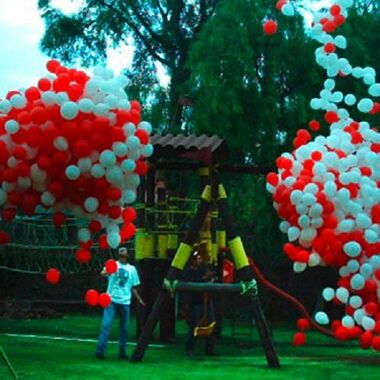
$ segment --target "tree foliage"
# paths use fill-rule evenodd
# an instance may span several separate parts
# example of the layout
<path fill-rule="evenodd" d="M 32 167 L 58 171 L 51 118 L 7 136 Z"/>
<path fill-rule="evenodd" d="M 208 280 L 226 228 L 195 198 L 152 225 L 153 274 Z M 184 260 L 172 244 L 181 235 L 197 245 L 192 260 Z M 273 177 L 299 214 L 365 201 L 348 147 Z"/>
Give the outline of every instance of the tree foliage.
<path fill-rule="evenodd" d="M 186 64 L 190 45 L 195 39 L 202 27 L 212 15 L 219 0 L 199 0 L 195 1 L 171 0 L 84 0 L 82 8 L 75 14 L 68 16 L 53 6 L 50 0 L 39 0 L 38 5 L 46 25 L 46 29 L 41 44 L 43 51 L 50 55 L 61 59 L 67 63 L 79 62 L 85 65 L 92 65 L 105 62 L 107 47 L 111 46 L 115 47 L 122 43 L 128 43 L 128 38 L 132 36 L 137 47 L 134 59 L 134 69 L 129 73 L 133 76 L 139 77 L 147 66 L 155 73 L 154 62 L 159 62 L 164 66 L 171 79 L 168 96 L 168 119 L 165 126 L 172 131 L 180 131 L 183 106 L 179 100 L 186 91 L 186 84 L 190 74 Z M 149 63 L 143 65 L 144 60 Z M 145 80 L 146 76 L 141 77 Z"/>
<path fill-rule="evenodd" d="M 273 163 L 275 158 L 288 144 L 297 129 L 306 125 L 310 115 L 307 103 L 317 89 L 320 79 L 320 74 L 313 63 L 313 43 L 306 37 L 302 19 L 291 20 L 281 19 L 279 33 L 274 36 L 266 36 L 262 29 L 262 20 L 271 15 L 266 1 L 237 0 L 222 2 L 215 15 L 206 25 L 192 49 L 190 64 L 192 74 L 194 105 L 193 121 L 198 132 L 216 133 L 227 139 L 230 147 L 240 162 L 244 159 L 256 164 Z"/>

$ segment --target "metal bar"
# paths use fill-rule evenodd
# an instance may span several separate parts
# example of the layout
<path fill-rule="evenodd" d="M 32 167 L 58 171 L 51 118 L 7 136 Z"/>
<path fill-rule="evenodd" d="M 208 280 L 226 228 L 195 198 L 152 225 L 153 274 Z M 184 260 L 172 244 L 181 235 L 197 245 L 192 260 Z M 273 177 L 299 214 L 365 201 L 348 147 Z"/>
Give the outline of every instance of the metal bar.
<path fill-rule="evenodd" d="M 241 284 L 237 283 L 233 284 L 215 283 L 205 282 L 206 283 L 194 282 L 179 282 L 176 286 L 176 290 L 180 291 L 203 292 L 229 293 L 242 293 L 242 288 Z"/>

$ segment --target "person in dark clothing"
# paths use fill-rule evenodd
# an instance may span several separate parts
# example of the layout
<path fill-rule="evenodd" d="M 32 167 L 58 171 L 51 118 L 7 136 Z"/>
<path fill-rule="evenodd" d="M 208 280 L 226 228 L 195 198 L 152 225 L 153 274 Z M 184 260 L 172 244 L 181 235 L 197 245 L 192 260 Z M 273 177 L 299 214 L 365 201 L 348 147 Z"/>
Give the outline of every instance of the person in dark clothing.
<path fill-rule="evenodd" d="M 194 329 L 199 325 L 206 312 L 208 323 L 215 321 L 213 304 L 211 299 L 209 299 L 205 307 L 205 294 L 201 292 L 193 292 L 185 292 L 183 300 L 184 314 L 189 327 L 186 343 L 186 353 L 191 357 L 194 353 L 196 342 L 196 337 L 194 334 Z M 183 271 L 182 280 L 188 282 L 207 282 L 214 281 L 214 273 L 205 265 L 201 256 L 197 251 L 192 255 L 189 267 Z M 214 349 L 216 338 L 215 330 L 212 334 L 206 337 L 205 352 L 206 355 L 216 355 Z"/>

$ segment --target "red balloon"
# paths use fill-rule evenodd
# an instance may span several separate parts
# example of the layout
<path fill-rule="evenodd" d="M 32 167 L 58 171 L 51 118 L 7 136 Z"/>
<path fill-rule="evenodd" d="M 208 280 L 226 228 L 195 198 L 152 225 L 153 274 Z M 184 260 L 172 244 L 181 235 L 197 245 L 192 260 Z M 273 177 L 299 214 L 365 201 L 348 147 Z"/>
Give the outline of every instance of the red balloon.
<path fill-rule="evenodd" d="M 87 141 L 83 140 L 79 140 L 74 144 L 73 151 L 74 155 L 79 158 L 89 156 L 91 153 L 92 149 L 90 145 Z"/>
<path fill-rule="evenodd" d="M 359 339 L 360 345 L 360 346 L 362 349 L 366 349 L 370 348 L 372 344 L 373 336 L 371 332 L 370 331 L 366 331 L 361 335 Z"/>
<path fill-rule="evenodd" d="M 53 214 L 53 224 L 58 228 L 62 226 L 65 223 L 66 217 L 63 212 L 60 212 L 60 211 Z"/>
<path fill-rule="evenodd" d="M 376 351 L 380 352 L 380 336 L 377 336 L 373 338 L 372 342 L 372 346 Z"/>
<path fill-rule="evenodd" d="M 130 112 L 130 116 L 131 122 L 137 125 L 139 124 L 141 120 L 141 116 L 139 111 L 135 109 L 132 109 Z"/>
<path fill-rule="evenodd" d="M 46 78 L 41 78 L 38 82 L 38 88 L 42 91 L 49 91 L 51 88 L 52 84 L 50 80 Z"/>
<path fill-rule="evenodd" d="M 93 241 L 91 240 L 89 240 L 85 242 L 81 241 L 79 241 L 79 243 L 80 247 L 84 250 L 90 250 L 93 245 Z"/>
<path fill-rule="evenodd" d="M 348 340 L 349 338 L 349 332 L 347 328 L 343 326 L 338 326 L 340 327 L 337 327 L 334 333 L 336 339 L 339 340 Z"/>
<path fill-rule="evenodd" d="M 330 7 L 330 14 L 333 16 L 335 16 L 341 13 L 341 7 L 339 5 L 335 4 Z"/>
<path fill-rule="evenodd" d="M 8 201 L 11 205 L 16 206 L 18 206 L 20 204 L 21 200 L 21 194 L 19 192 L 15 191 L 12 191 L 8 193 Z"/>
<path fill-rule="evenodd" d="M 109 209 L 109 216 L 113 219 L 118 219 L 121 215 L 121 207 L 119 206 L 111 206 Z"/>
<path fill-rule="evenodd" d="M 91 289 L 87 291 L 85 295 L 85 299 L 86 303 L 93 307 L 97 305 L 99 301 L 99 293 L 95 290 Z"/>
<path fill-rule="evenodd" d="M 76 252 L 76 254 L 75 258 L 78 262 L 83 263 L 88 263 L 91 259 L 92 258 L 91 253 L 90 251 L 83 249 L 78 249 Z"/>
<path fill-rule="evenodd" d="M 112 274 L 116 272 L 118 267 L 116 261 L 112 259 L 108 259 L 105 264 L 105 268 L 108 274 Z"/>
<path fill-rule="evenodd" d="M 323 23 L 323 25 L 322 29 L 327 33 L 331 33 L 335 32 L 337 26 L 334 21 L 327 21 Z"/>
<path fill-rule="evenodd" d="M 8 244 L 11 240 L 11 238 L 8 233 L 7 233 L 4 231 L 0 231 L 0 245 L 4 245 Z"/>
<path fill-rule="evenodd" d="M 25 125 L 30 123 L 31 121 L 31 116 L 29 112 L 27 111 L 21 111 L 17 116 L 17 120 L 20 124 L 24 124 Z"/>
<path fill-rule="evenodd" d="M 320 123 L 316 120 L 311 120 L 308 125 L 309 125 L 309 128 L 314 131 L 318 131 L 320 128 Z"/>
<path fill-rule="evenodd" d="M 143 176 L 147 174 L 149 170 L 149 166 L 147 163 L 147 162 L 139 160 L 139 161 L 136 162 L 136 167 L 134 171 L 137 174 L 141 176 Z"/>
<path fill-rule="evenodd" d="M 276 4 L 276 8 L 280 11 L 281 11 L 283 6 L 286 4 L 287 4 L 288 0 L 279 0 Z"/>
<path fill-rule="evenodd" d="M 371 215 L 373 223 L 379 224 L 380 222 L 380 204 L 378 204 L 374 206 L 371 211 Z"/>
<path fill-rule="evenodd" d="M 61 66 L 59 61 L 52 59 L 47 62 L 46 65 L 47 70 L 51 72 L 51 73 L 55 73 L 57 69 Z"/>
<path fill-rule="evenodd" d="M 24 160 L 26 158 L 27 154 L 27 152 L 25 148 L 21 146 L 16 146 L 13 151 L 13 154 L 16 159 L 20 160 Z"/>
<path fill-rule="evenodd" d="M 113 201 L 118 201 L 122 196 L 122 192 L 119 188 L 115 187 L 110 187 L 107 191 L 107 198 Z"/>
<path fill-rule="evenodd" d="M 304 331 L 310 329 L 310 323 L 308 319 L 304 318 L 301 318 L 297 320 L 297 328 L 300 330 Z"/>
<path fill-rule="evenodd" d="M 16 215 L 16 209 L 14 208 L 6 208 L 2 210 L 1 211 L 1 215 L 2 219 L 6 222 L 11 222 L 14 218 Z"/>
<path fill-rule="evenodd" d="M 277 186 L 279 181 L 277 173 L 271 172 L 272 173 L 268 173 L 267 177 L 266 175 L 266 180 L 270 185 L 275 187 Z"/>
<path fill-rule="evenodd" d="M 272 35 L 276 33 L 278 28 L 278 25 L 276 21 L 272 20 L 266 20 L 263 25 L 263 29 L 264 33 L 268 35 Z"/>
<path fill-rule="evenodd" d="M 98 221 L 96 220 L 92 220 L 89 224 L 89 230 L 93 233 L 99 232 L 101 230 L 102 226 L 102 224 Z"/>
<path fill-rule="evenodd" d="M 111 297 L 106 293 L 101 293 L 99 296 L 99 305 L 104 308 L 106 308 L 110 305 L 112 301 L 111 302 Z"/>
<path fill-rule="evenodd" d="M 50 268 L 47 272 L 46 275 L 46 279 L 50 284 L 55 285 L 59 282 L 61 274 L 60 275 L 60 271 L 54 268 Z"/>
<path fill-rule="evenodd" d="M 109 248 L 109 246 L 107 240 L 107 236 L 104 234 L 99 237 L 99 245 L 100 249 L 106 250 L 105 249 Z"/>
<path fill-rule="evenodd" d="M 128 207 L 123 210 L 122 215 L 124 222 L 127 223 L 133 222 L 136 219 L 137 215 L 135 209 L 132 207 Z"/>
<path fill-rule="evenodd" d="M 31 111 L 31 113 L 30 113 L 33 123 L 40 125 L 46 122 L 48 116 L 46 111 L 44 107 L 34 107 Z"/>
<path fill-rule="evenodd" d="M 138 101 L 134 100 L 131 100 L 130 103 L 132 111 L 133 110 L 137 110 L 140 114 L 141 109 L 141 105 Z"/>
<path fill-rule="evenodd" d="M 334 43 L 329 42 L 324 45 L 324 51 L 327 53 L 334 53 L 336 51 L 336 47 Z"/>
<path fill-rule="evenodd" d="M 28 101 L 32 102 L 41 98 L 41 94 L 39 88 L 33 86 L 25 90 L 25 97 L 26 97 Z"/>
<path fill-rule="evenodd" d="M 293 340 L 292 344 L 295 346 L 302 346 L 306 344 L 306 334 L 302 332 L 298 332 L 293 335 Z"/>
<path fill-rule="evenodd" d="M 132 223 L 127 223 L 129 224 L 124 224 L 120 231 L 120 234 L 123 241 L 129 240 L 130 239 L 135 235 L 136 229 L 135 225 Z"/>
<path fill-rule="evenodd" d="M 148 144 L 149 140 L 149 134 L 143 129 L 139 129 L 135 131 L 135 136 L 138 137 L 141 143 L 141 144 L 145 145 Z"/>

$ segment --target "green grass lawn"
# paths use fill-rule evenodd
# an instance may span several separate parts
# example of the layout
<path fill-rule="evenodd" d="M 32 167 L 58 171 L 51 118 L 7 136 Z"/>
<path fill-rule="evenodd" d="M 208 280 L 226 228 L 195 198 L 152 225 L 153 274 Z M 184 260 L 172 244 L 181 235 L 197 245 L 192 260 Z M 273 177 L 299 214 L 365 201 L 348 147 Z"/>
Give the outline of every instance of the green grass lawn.
<path fill-rule="evenodd" d="M 250 335 L 247 326 L 241 326 L 232 330 L 226 321 L 223 336 L 218 344 L 219 357 L 206 357 L 202 355 L 202 341 L 198 344 L 199 353 L 192 358 L 185 357 L 183 347 L 186 326 L 182 322 L 178 324 L 178 337 L 175 342 L 160 348 L 151 347 L 147 350 L 143 362 L 137 363 L 124 362 L 117 359 L 118 346 L 115 342 L 109 345 L 106 358 L 103 362 L 94 358 L 95 342 L 70 341 L 16 336 L 7 334 L 23 334 L 91 339 L 96 339 L 100 322 L 100 316 L 69 315 L 62 318 L 43 320 L 14 320 L 0 319 L 0 343 L 7 354 L 20 379 L 40 380 L 71 379 L 101 379 L 166 380 L 177 379 L 186 380 L 267 379 L 323 379 L 376 380 L 380 379 L 380 353 L 362 350 L 353 343 L 340 343 L 314 332 L 308 333 L 308 344 L 303 347 L 292 347 L 290 343 L 294 330 L 279 327 L 274 329 L 273 337 L 282 367 L 276 370 L 268 368 L 261 346 L 255 332 Z M 1 360 L 0 369 L 0 380 L 12 379 L 5 363 Z M 116 322 L 110 340 L 117 340 Z M 130 331 L 134 342 L 134 325 L 132 320 Z M 129 352 L 133 351 L 133 345 L 128 345 Z"/>

